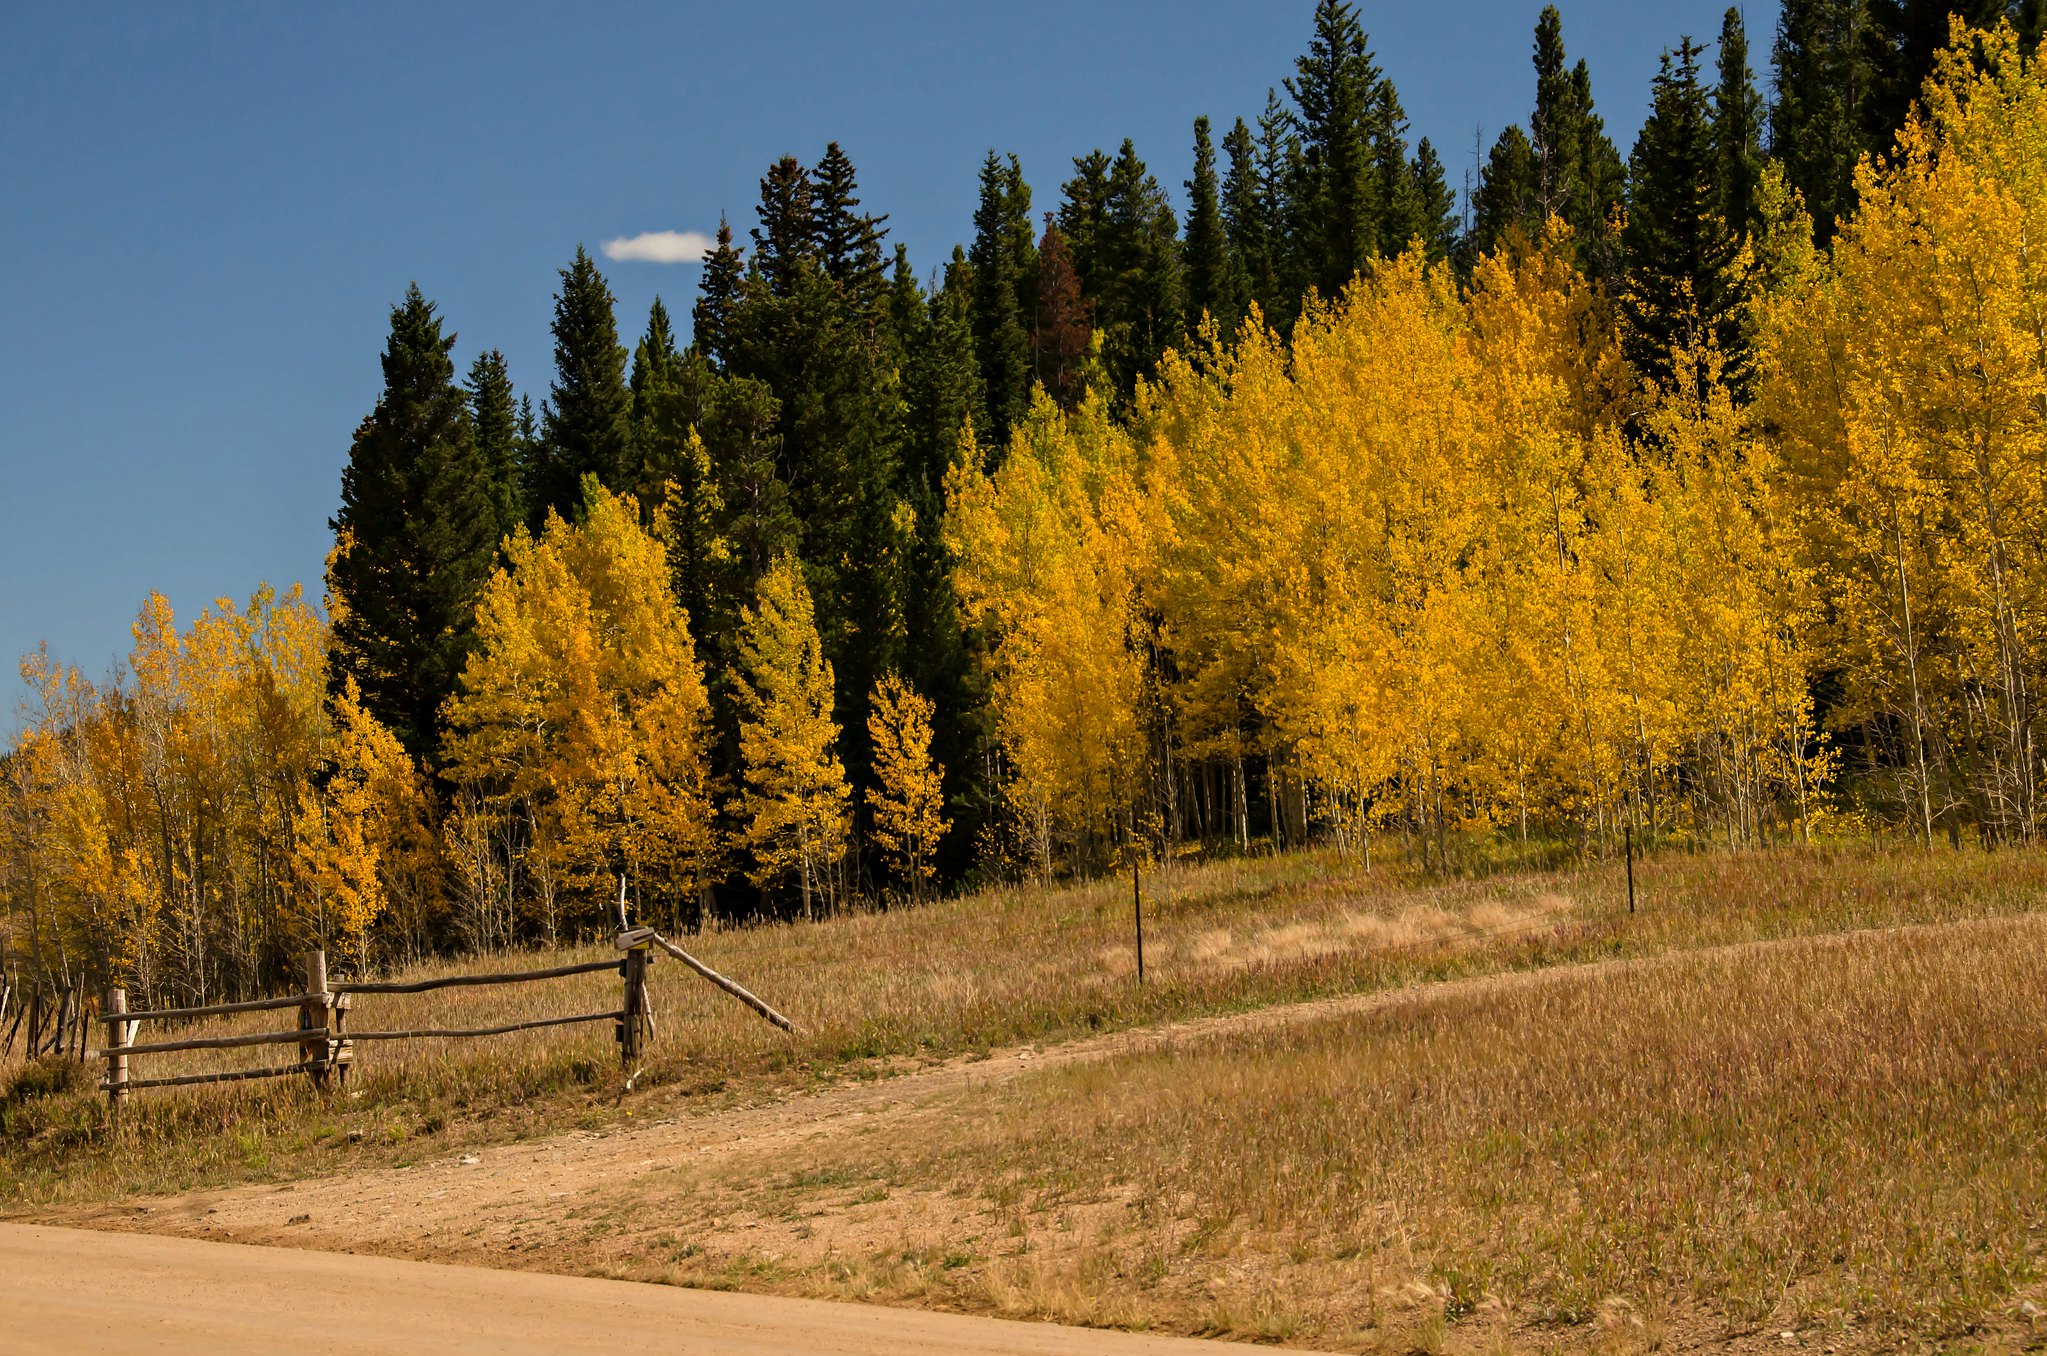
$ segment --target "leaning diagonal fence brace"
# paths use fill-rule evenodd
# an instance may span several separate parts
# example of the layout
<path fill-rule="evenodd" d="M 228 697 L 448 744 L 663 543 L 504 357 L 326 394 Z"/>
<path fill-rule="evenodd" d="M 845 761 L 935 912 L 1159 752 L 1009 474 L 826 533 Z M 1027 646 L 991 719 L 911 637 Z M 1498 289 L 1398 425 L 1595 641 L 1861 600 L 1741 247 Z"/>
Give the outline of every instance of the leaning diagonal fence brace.
<path fill-rule="evenodd" d="M 619 950 L 627 950 L 648 941 L 691 968 L 703 977 L 753 1009 L 769 1022 L 785 1031 L 793 1033 L 795 1028 L 789 1020 L 747 989 L 712 969 L 667 939 L 651 928 L 637 928 L 620 934 L 616 940 Z"/>

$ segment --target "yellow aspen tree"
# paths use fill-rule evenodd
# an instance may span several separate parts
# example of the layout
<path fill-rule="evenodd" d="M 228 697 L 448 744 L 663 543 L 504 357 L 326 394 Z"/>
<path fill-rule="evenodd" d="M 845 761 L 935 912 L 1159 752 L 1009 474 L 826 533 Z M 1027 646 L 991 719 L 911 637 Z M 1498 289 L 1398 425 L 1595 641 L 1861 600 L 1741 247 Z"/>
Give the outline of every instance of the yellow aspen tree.
<path fill-rule="evenodd" d="M 936 871 L 932 856 L 950 826 L 944 813 L 943 770 L 931 757 L 933 703 L 910 687 L 898 674 L 888 672 L 878 681 L 870 702 L 868 729 L 873 744 L 876 785 L 865 794 L 873 820 L 873 834 L 894 876 L 905 883 L 913 901 L 921 902 Z"/>
<path fill-rule="evenodd" d="M 500 911 L 489 890 L 512 891 L 521 872 L 529 912 L 543 937 L 550 939 L 564 918 L 558 891 L 574 893 L 584 921 L 603 923 L 619 876 L 661 902 L 671 923 L 696 906 L 715 855 L 707 756 L 709 705 L 687 624 L 669 589 L 669 566 L 661 542 L 640 526 L 637 505 L 591 484 L 578 524 L 551 516 L 539 539 L 519 532 L 506 543 L 504 563 L 483 588 L 478 607 L 478 644 L 450 706 L 449 768 L 452 779 L 472 793 L 458 811 L 456 855 L 476 918 L 493 919 Z M 492 843 L 518 845 L 492 867 L 481 856 Z"/>
<path fill-rule="evenodd" d="M 744 822 L 742 840 L 754 859 L 750 877 L 764 889 L 785 888 L 793 881 L 805 917 L 830 910 L 839 897 L 838 869 L 845 855 L 850 824 L 850 790 L 836 748 L 840 730 L 833 718 L 833 669 L 822 654 L 811 595 L 794 554 L 779 554 L 760 582 L 755 604 L 742 612 L 734 688 L 739 711 L 743 782 L 735 809 Z"/>
<path fill-rule="evenodd" d="M 1942 57 L 1917 114 L 1900 133 L 1896 154 L 1859 172 L 1859 210 L 1837 237 L 1831 259 L 1770 310 L 1768 401 L 1807 525 L 1808 554 L 1827 598 L 1836 661 L 1848 683 L 1837 717 L 1888 749 L 1903 817 L 1929 843 L 1938 827 L 2024 841 L 2037 836 L 2042 814 L 2038 742 L 2041 626 L 2047 623 L 2047 570 L 2037 546 L 2047 532 L 2047 281 L 2036 243 L 2047 231 L 2047 72 L 2022 56 L 2018 39 L 2005 26 L 1991 34 L 1955 29 L 1958 48 Z"/>
<path fill-rule="evenodd" d="M 997 639 L 993 682 L 997 733 L 1013 778 L 1006 790 L 1035 870 L 1048 873 L 1062 849 L 1077 869 L 1100 863 L 1116 834 L 1132 832 L 1147 767 L 1145 645 L 1138 626 L 1136 589 L 1149 557 L 1129 435 L 1110 418 L 1102 397 L 1093 394 L 1069 417 L 1047 398 L 1036 399 L 993 476 L 958 465 L 948 478 L 947 540 L 959 562 L 955 582 L 968 609 Z"/>
<path fill-rule="evenodd" d="M 423 818 L 421 779 L 396 737 L 364 708 L 354 678 L 346 675 L 332 702 L 332 730 L 326 755 L 327 778 L 317 802 L 300 811 L 312 824 L 297 844 L 297 862 L 303 887 L 313 890 L 319 902 L 321 942 L 344 963 L 360 964 L 367 954 L 370 930 L 387 908 L 386 856 L 402 843 L 407 825 Z"/>

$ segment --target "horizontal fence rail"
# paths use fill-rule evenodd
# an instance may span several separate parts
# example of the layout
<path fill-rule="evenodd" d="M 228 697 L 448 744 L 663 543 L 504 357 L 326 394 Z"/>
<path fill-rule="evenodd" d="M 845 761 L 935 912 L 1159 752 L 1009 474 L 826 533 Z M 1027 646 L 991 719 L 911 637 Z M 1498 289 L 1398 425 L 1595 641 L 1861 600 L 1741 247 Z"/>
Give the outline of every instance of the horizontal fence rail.
<path fill-rule="evenodd" d="M 621 1021 L 627 1013 L 622 1010 L 529 1020 L 493 1027 L 458 1029 L 433 1029 L 378 1031 L 350 1031 L 347 1038 L 350 1042 L 412 1039 L 460 1038 L 489 1036 L 533 1029 L 609 1020 Z"/>
<path fill-rule="evenodd" d="M 355 994 L 411 994 L 451 987 L 512 984 L 537 981 L 608 970 L 623 974 L 626 965 L 624 961 L 610 960 L 584 963 L 531 971 L 496 974 L 450 976 L 414 982 L 342 982 L 332 985 L 332 992 Z"/>
<path fill-rule="evenodd" d="M 526 971 L 448 976 L 416 981 L 327 981 L 324 951 L 305 953 L 306 990 L 303 994 L 186 1008 L 128 1011 L 123 988 L 108 989 L 99 1019 L 110 1031 L 106 1047 L 95 1054 L 107 1061 L 102 1087 L 117 1113 L 131 1091 L 305 1075 L 318 1087 L 328 1086 L 331 1077 L 345 1081 L 357 1042 L 474 1038 L 587 1023 L 611 1022 L 624 1065 L 632 1068 L 655 1029 L 646 978 L 657 947 L 785 1031 L 795 1030 L 789 1020 L 751 992 L 701 962 L 649 927 L 622 931 L 615 940 L 622 957 Z M 524 984 L 605 972 L 615 973 L 623 979 L 622 1004 L 616 1009 L 526 1020 L 479 1027 L 375 1030 L 345 1028 L 355 996 L 414 994 L 456 987 Z M 129 1059 L 135 1056 L 293 1044 L 300 1048 L 299 1062 L 280 1066 L 146 1078 L 130 1078 Z M 295 1029 L 137 1043 L 134 1036 L 141 1021 L 188 1020 L 297 1009 L 300 1023 Z"/>
<path fill-rule="evenodd" d="M 112 1023 L 124 1021 L 132 1023 L 144 1020 L 177 1020 L 196 1019 L 247 1012 L 302 1007 L 306 1000 L 302 995 L 187 1008 L 128 1011 L 124 1013 L 103 1012 L 100 1017 L 101 1022 Z"/>

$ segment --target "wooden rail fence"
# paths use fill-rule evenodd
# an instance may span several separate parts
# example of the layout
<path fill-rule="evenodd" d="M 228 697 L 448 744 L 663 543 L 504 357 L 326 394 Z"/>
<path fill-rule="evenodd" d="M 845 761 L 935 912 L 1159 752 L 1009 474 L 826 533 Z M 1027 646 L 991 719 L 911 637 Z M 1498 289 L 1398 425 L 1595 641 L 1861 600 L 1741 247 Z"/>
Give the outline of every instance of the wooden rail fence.
<path fill-rule="evenodd" d="M 304 1075 L 319 1088 L 345 1083 L 358 1043 L 401 1040 L 478 1038 L 526 1030 L 604 1021 L 612 1022 L 622 1062 L 630 1069 L 641 1057 L 645 1040 L 654 1034 L 654 1017 L 646 982 L 656 947 L 675 958 L 785 1031 L 794 1031 L 788 1019 L 741 986 L 702 963 L 649 927 L 622 931 L 615 940 L 622 957 L 528 971 L 450 976 L 410 982 L 328 981 L 324 951 L 305 952 L 305 992 L 295 995 L 189 1008 L 129 1011 L 124 988 L 107 989 L 100 1018 L 108 1027 L 102 1088 L 116 1112 L 134 1090 Z M 484 1027 L 365 1030 L 347 1028 L 347 1019 L 357 995 L 412 994 L 453 987 L 524 984 L 604 971 L 616 972 L 623 981 L 618 1009 L 520 1021 Z M 299 1049 L 296 1062 L 258 1068 L 150 1078 L 132 1078 L 129 1060 L 139 1055 L 294 1044 Z M 292 1009 L 299 1013 L 295 1029 L 137 1043 L 136 1032 L 143 1021 L 187 1021 L 242 1013 Z"/>

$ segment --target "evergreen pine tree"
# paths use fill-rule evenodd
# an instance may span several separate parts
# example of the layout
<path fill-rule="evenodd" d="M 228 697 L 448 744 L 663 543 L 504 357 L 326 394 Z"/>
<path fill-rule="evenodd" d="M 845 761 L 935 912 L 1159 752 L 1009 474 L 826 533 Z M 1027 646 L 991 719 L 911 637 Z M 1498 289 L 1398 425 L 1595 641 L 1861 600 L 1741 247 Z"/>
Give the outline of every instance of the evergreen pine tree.
<path fill-rule="evenodd" d="M 1589 69 L 1583 59 L 1568 67 L 1560 15 L 1552 4 L 1542 10 L 1535 33 L 1533 59 L 1536 76 L 1536 99 L 1529 125 L 1529 150 L 1533 160 L 1533 203 L 1519 224 L 1532 238 L 1548 216 L 1556 216 L 1572 228 L 1578 263 L 1590 275 L 1608 279 L 1613 271 L 1615 251 L 1609 219 L 1623 196 L 1624 168 L 1594 108 Z M 1504 147 L 1511 159 L 1515 148 Z"/>
<path fill-rule="evenodd" d="M 493 542 L 500 542 L 524 520 L 521 474 L 522 447 L 520 410 L 515 404 L 506 361 L 502 353 L 494 350 L 479 355 L 470 369 L 467 388 L 472 429 L 478 461 L 485 475 L 485 495 L 492 507 L 491 532 Z"/>
<path fill-rule="evenodd" d="M 906 408 L 905 451 L 901 471 L 901 491 L 919 514 L 919 523 L 935 530 L 946 473 L 958 451 L 962 433 L 977 416 L 983 404 L 980 373 L 974 350 L 971 266 L 957 246 L 941 281 L 924 304 L 922 322 L 914 331 L 908 354 L 903 391 Z"/>
<path fill-rule="evenodd" d="M 671 383 L 674 379 L 674 366 L 679 357 L 670 317 L 658 294 L 651 303 L 646 330 L 634 351 L 628 388 L 632 398 L 633 417 L 636 426 L 645 420 L 650 389 Z"/>
<path fill-rule="evenodd" d="M 1717 62 L 1718 83 L 1714 99 L 1712 124 L 1717 156 L 1723 218 L 1737 237 L 1746 238 L 1758 223 L 1757 195 L 1765 162 L 1762 147 L 1763 106 L 1749 65 L 1747 41 L 1741 10 L 1730 6 L 1723 18 Z"/>
<path fill-rule="evenodd" d="M 1306 174 L 1302 188 L 1310 237 L 1296 244 L 1307 264 L 1309 281 L 1326 297 L 1335 298 L 1379 248 L 1384 206 L 1369 129 L 1382 80 L 1353 5 L 1341 0 L 1318 0 L 1310 49 L 1296 61 L 1296 74 L 1284 83 L 1296 106 Z"/>
<path fill-rule="evenodd" d="M 1584 197 L 1570 223 L 1574 229 L 1580 266 L 1594 279 L 1611 284 L 1618 283 L 1623 259 L 1615 216 L 1627 193 L 1627 169 L 1618 151 L 1605 133 L 1602 117 L 1595 111 L 1588 64 L 1582 58 L 1574 67 L 1572 80 L 1574 101 L 1579 117 L 1580 142 L 1578 165 Z"/>
<path fill-rule="evenodd" d="M 1185 182 L 1190 201 L 1183 254 L 1186 302 L 1185 332 L 1197 333 L 1204 315 L 1212 316 L 1223 338 L 1233 337 L 1247 305 L 1245 278 L 1231 250 L 1222 205 L 1209 119 L 1203 115 L 1195 120 L 1194 163 L 1192 178 Z"/>
<path fill-rule="evenodd" d="M 1538 221 L 1551 215 L 1572 222 L 1580 213 L 1583 183 L 1579 162 L 1582 145 L 1582 116 L 1562 40 L 1561 17 L 1555 5 L 1546 5 L 1540 14 L 1535 34 L 1536 101 L 1527 132 L 1535 164 L 1535 214 Z"/>
<path fill-rule="evenodd" d="M 1427 256 L 1432 263 L 1440 263 L 1454 256 L 1458 250 L 1460 225 L 1455 194 L 1448 185 L 1443 166 L 1430 141 L 1425 137 L 1419 141 L 1410 173 L 1418 205 L 1420 226 L 1419 231 Z"/>
<path fill-rule="evenodd" d="M 1866 66 L 1870 74 L 1868 93 L 1860 108 L 1865 149 L 1886 154 L 1933 69 L 1936 56 L 1949 46 L 1951 19 L 1958 18 L 1978 29 L 1994 28 L 1999 22 L 2013 16 L 2010 0 L 1866 0 L 1867 15 L 1863 33 Z"/>
<path fill-rule="evenodd" d="M 745 265 L 741 251 L 733 246 L 733 235 L 728 222 L 721 214 L 715 247 L 706 256 L 699 285 L 699 294 L 693 309 L 693 345 L 715 364 L 722 367 L 726 360 L 733 314 L 739 304 L 745 281 Z"/>
<path fill-rule="evenodd" d="M 757 224 L 750 233 L 753 241 L 752 276 L 760 278 L 775 296 L 787 296 L 795 286 L 802 263 L 817 263 L 817 238 L 813 183 L 808 169 L 793 155 L 778 158 L 761 181 Z"/>
<path fill-rule="evenodd" d="M 556 299 L 554 323 L 556 376 L 543 417 L 543 445 L 528 503 L 529 522 L 537 526 L 551 509 L 570 519 L 581 501 L 583 476 L 594 476 L 609 488 L 629 473 L 631 396 L 626 384 L 626 351 L 618 341 L 612 293 L 585 251 L 579 246 L 573 265 L 561 271 L 562 289 Z"/>
<path fill-rule="evenodd" d="M 1271 87 L 1258 121 L 1254 161 L 1265 225 L 1266 291 L 1254 290 L 1254 297 L 1264 310 L 1267 323 L 1282 334 L 1290 333 L 1307 289 L 1312 285 L 1316 236 L 1307 158 L 1294 129 L 1294 118 Z"/>
<path fill-rule="evenodd" d="M 1530 141 L 1518 125 L 1510 125 L 1502 131 L 1492 147 L 1473 196 L 1472 249 L 1479 255 L 1491 254 L 1514 237 L 1530 237 L 1538 223 L 1541 194 L 1536 156 Z"/>
<path fill-rule="evenodd" d="M 519 506 L 522 521 L 530 522 L 532 496 L 540 478 L 545 461 L 545 451 L 539 430 L 539 422 L 530 395 L 522 395 L 519 402 L 518 433 L 515 454 L 515 499 Z"/>
<path fill-rule="evenodd" d="M 1640 374 L 1666 384 L 1674 375 L 1674 356 L 1685 346 L 1711 340 L 1737 365 L 1735 307 L 1728 271 L 1734 255 L 1734 240 L 1722 216 L 1718 166 L 1707 96 L 1697 79 L 1700 48 L 1686 37 L 1675 53 L 1665 52 L 1655 84 L 1652 111 L 1638 139 L 1631 165 L 1631 202 L 1623 241 L 1626 252 L 1626 282 L 1621 301 L 1626 352 Z"/>
<path fill-rule="evenodd" d="M 450 354 L 456 336 L 442 333 L 439 315 L 414 285 L 391 313 L 391 328 L 382 361 L 385 386 L 376 407 L 357 429 L 342 479 L 340 512 L 329 522 L 338 539 L 329 565 L 334 689 L 352 677 L 366 709 L 394 733 L 414 757 L 430 757 L 438 750 L 442 705 L 453 692 L 473 639 L 475 599 L 494 562 L 498 510 L 488 468 L 479 456 L 464 391 L 457 384 Z"/>
<path fill-rule="evenodd" d="M 1127 138 L 1109 168 L 1103 215 L 1093 243 L 1093 272 L 1082 271 L 1082 291 L 1093 302 L 1095 326 L 1102 336 L 1102 359 L 1116 395 L 1128 398 L 1139 375 L 1153 371 L 1164 351 L 1179 338 L 1183 309 L 1176 220 L 1167 198 Z"/>
<path fill-rule="evenodd" d="M 673 386 L 680 357 L 676 348 L 670 317 L 658 295 L 651 303 L 646 331 L 635 347 L 628 386 L 631 402 L 632 452 L 615 488 L 637 495 L 643 513 L 652 513 L 656 501 L 649 475 L 649 463 L 660 458 L 664 444 L 679 438 L 679 431 L 660 428 L 654 412 L 662 392 Z"/>
<path fill-rule="evenodd" d="M 975 237 L 967 255 L 971 266 L 975 348 L 981 368 L 987 418 L 981 422 L 995 456 L 1006 446 L 1009 431 L 1028 406 L 1032 369 L 1029 333 L 1030 306 L 1035 301 L 1035 266 L 1029 190 L 1015 155 L 1000 160 L 991 149 L 981 170 L 979 200 L 974 216 Z"/>
<path fill-rule="evenodd" d="M 889 283 L 882 253 L 887 215 L 860 214 L 856 169 L 837 141 L 831 141 L 815 172 L 814 212 L 817 254 L 825 273 L 845 291 L 856 314 L 872 318 L 882 304 Z"/>
<path fill-rule="evenodd" d="M 1409 125 L 1391 80 L 1379 80 L 1369 108 L 1367 126 L 1372 156 L 1375 197 L 1379 205 L 1377 253 L 1395 257 L 1426 232 L 1425 208 L 1408 153 L 1407 136 Z"/>
<path fill-rule="evenodd" d="M 1278 281 L 1273 256 L 1275 225 L 1259 169 L 1257 147 L 1245 122 L 1239 117 L 1223 142 L 1229 163 L 1223 183 L 1221 207 L 1228 249 L 1242 284 L 1244 306 L 1258 305 L 1270 321 Z"/>
<path fill-rule="evenodd" d="M 1091 289 L 1100 272 L 1097 259 L 1098 243 L 1103 235 L 1107 212 L 1111 158 L 1097 147 L 1085 155 L 1073 158 L 1074 176 L 1063 185 L 1057 221 L 1074 269 L 1081 280 L 1082 294 L 1092 298 Z"/>
<path fill-rule="evenodd" d="M 896 662 L 902 634 L 902 564 L 907 547 L 895 489 L 904 429 L 895 340 L 886 332 L 887 290 L 861 281 L 864 254 L 878 249 L 879 235 L 865 240 L 850 164 L 830 153 L 833 206 L 826 211 L 823 190 L 802 167 L 785 157 L 763 177 L 753 274 L 731 321 L 729 373 L 763 382 L 774 395 L 778 414 L 779 464 L 789 511 L 801 528 L 800 554 L 807 571 L 826 655 L 842 679 L 840 720 L 847 728 L 844 756 L 857 781 L 868 775 L 863 704 L 876 675 Z M 835 216 L 831 234 L 845 245 L 846 279 L 832 277 L 821 240 Z"/>
<path fill-rule="evenodd" d="M 1816 243 L 1827 244 L 1837 224 L 1854 209 L 1853 170 L 1864 147 L 1863 121 L 1870 83 L 1863 34 L 1865 23 L 1864 0 L 1783 0 L 1774 48 L 1775 100 L 1770 113 L 1771 151 L 1784 164 L 1787 183 L 1801 195 L 1813 222 Z"/>

